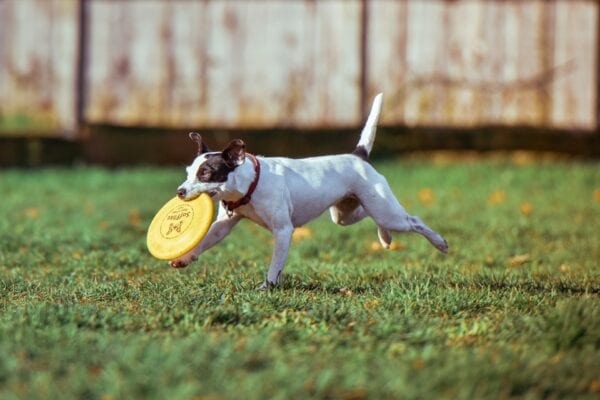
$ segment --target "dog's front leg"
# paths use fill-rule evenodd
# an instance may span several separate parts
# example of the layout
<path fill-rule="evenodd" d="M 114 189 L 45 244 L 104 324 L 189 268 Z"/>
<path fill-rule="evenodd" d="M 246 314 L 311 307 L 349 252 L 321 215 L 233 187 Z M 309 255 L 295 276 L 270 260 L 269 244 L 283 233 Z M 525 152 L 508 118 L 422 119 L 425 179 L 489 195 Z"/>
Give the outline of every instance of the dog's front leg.
<path fill-rule="evenodd" d="M 226 236 L 230 233 L 233 227 L 240 221 L 241 217 L 237 215 L 234 215 L 230 217 L 220 211 L 218 219 L 211 225 L 207 234 L 197 246 L 184 255 L 170 262 L 171 267 L 176 268 L 183 268 L 193 261 L 195 261 L 200 254 L 217 244 Z"/>
<path fill-rule="evenodd" d="M 280 227 L 272 229 L 274 237 L 274 248 L 271 262 L 266 281 L 263 284 L 259 289 L 268 289 L 277 285 L 280 283 L 281 275 L 286 262 L 289 249 L 294 228 L 291 224 Z"/>

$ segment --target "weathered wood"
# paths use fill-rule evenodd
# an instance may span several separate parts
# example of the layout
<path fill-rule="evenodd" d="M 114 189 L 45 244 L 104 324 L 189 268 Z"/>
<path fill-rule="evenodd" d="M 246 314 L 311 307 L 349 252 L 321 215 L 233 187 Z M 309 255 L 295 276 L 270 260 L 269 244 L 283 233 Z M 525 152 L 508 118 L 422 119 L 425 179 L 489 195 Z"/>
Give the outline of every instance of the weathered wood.
<path fill-rule="evenodd" d="M 174 1 L 170 2 L 131 2 L 96 0 L 91 2 L 91 15 L 89 85 L 89 101 L 86 116 L 90 123 L 142 126 L 195 126 L 263 128 L 277 126 L 316 127 L 356 125 L 360 121 L 359 2 L 338 0 L 321 2 L 306 1 L 280 2 L 253 0 L 236 0 L 205 2 Z"/>
<path fill-rule="evenodd" d="M 376 0 L 278 1 L 274 0 L 136 1 L 104 0 L 0 0 L 0 134 L 75 136 L 79 126 L 93 125 L 260 129 L 292 127 L 314 129 L 358 126 L 376 91 L 386 92 L 382 123 L 397 126 L 471 127 L 486 126 L 529 126 L 593 132 L 600 124 L 600 57 L 600 3 L 589 0 L 524 1 Z"/>
<path fill-rule="evenodd" d="M 594 78 L 596 83 L 596 91 L 595 95 L 596 109 L 596 119 L 597 135 L 600 136 L 600 7 L 598 5 L 596 15 L 596 32 L 597 30 L 596 39 L 596 46 L 597 50 L 595 56 L 596 74 Z"/>
<path fill-rule="evenodd" d="M 595 75 L 598 50 L 596 27 L 598 23 L 598 3 L 590 1 L 448 1 L 440 0 L 422 1 L 384 1 L 370 1 L 369 78 L 369 95 L 383 88 L 387 95 L 381 122 L 389 125 L 470 127 L 486 125 L 534 126 L 593 131 L 596 126 L 595 109 L 596 85 L 589 85 L 598 79 Z"/>
<path fill-rule="evenodd" d="M 75 69 L 78 2 L 70 0 L 9 0 L 0 2 L 0 135 L 39 135 L 72 137 L 76 132 L 75 103 Z"/>
<path fill-rule="evenodd" d="M 553 126 L 565 128 L 594 128 L 596 124 L 595 106 L 597 93 L 594 83 L 597 81 L 595 61 L 600 47 L 596 33 L 596 27 L 600 22 L 598 18 L 598 3 L 589 1 L 561 1 L 556 4 L 556 16 L 554 58 L 554 65 L 563 65 L 568 63 L 573 66 L 571 70 L 554 80 L 552 88 L 553 106 L 551 122 Z"/>

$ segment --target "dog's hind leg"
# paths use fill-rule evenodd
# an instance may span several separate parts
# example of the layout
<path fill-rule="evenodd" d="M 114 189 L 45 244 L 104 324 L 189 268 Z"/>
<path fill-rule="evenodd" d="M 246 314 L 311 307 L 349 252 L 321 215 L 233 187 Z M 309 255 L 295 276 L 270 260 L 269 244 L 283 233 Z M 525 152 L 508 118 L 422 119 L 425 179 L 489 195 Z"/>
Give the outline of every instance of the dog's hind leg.
<path fill-rule="evenodd" d="M 368 215 L 364 208 L 360 203 L 357 198 L 353 196 L 348 196 L 335 205 L 330 207 L 330 214 L 333 221 L 335 223 L 342 226 L 354 224 L 364 219 Z M 378 236 L 382 246 L 387 249 L 390 247 L 392 240 L 391 232 L 383 227 L 378 226 Z"/>
<path fill-rule="evenodd" d="M 360 194 L 360 200 L 367 214 L 375 221 L 379 228 L 380 240 L 384 241 L 389 231 L 404 232 L 414 232 L 423 236 L 433 245 L 439 250 L 445 254 L 448 250 L 448 245 L 446 241 L 443 237 L 428 226 L 418 217 L 409 215 L 396 199 L 391 189 L 383 177 L 380 177 L 375 184 L 371 186 L 367 191 Z"/>
<path fill-rule="evenodd" d="M 446 240 L 438 233 L 433 230 L 422 221 L 419 217 L 415 216 L 407 216 L 411 227 L 410 231 L 418 233 L 422 235 L 429 240 L 431 244 L 435 246 L 438 250 L 444 253 L 448 253 L 448 244 Z"/>
<path fill-rule="evenodd" d="M 385 249 L 389 249 L 391 245 L 392 239 L 391 232 L 387 229 L 384 228 L 380 226 L 378 226 L 378 237 L 381 244 Z"/>

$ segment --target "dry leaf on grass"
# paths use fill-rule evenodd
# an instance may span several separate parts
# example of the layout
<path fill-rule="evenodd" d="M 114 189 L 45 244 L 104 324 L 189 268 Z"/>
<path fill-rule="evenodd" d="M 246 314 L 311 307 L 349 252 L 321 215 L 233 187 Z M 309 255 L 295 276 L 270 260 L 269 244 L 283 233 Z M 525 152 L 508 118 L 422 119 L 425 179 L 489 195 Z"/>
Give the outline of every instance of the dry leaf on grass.
<path fill-rule="evenodd" d="M 519 254 L 521 255 L 516 255 L 510 258 L 509 257 L 508 264 L 510 267 L 517 267 L 522 265 L 530 261 L 531 259 L 530 255 L 528 254 Z"/>
<path fill-rule="evenodd" d="M 292 237 L 293 242 L 298 242 L 305 239 L 312 237 L 312 232 L 309 228 L 303 227 L 299 227 L 294 230 Z"/>
<path fill-rule="evenodd" d="M 498 190 L 494 192 L 488 197 L 488 203 L 492 205 L 498 205 L 504 203 L 506 200 L 506 195 L 505 191 L 501 190 Z"/>
<path fill-rule="evenodd" d="M 419 201 L 424 205 L 429 205 L 433 203 L 435 199 L 434 192 L 429 188 L 423 188 L 419 190 L 418 195 Z"/>
<path fill-rule="evenodd" d="M 35 219 L 39 217 L 40 213 L 39 208 L 35 207 L 30 207 L 25 209 L 25 216 L 30 219 Z"/>
<path fill-rule="evenodd" d="M 382 246 L 380 242 L 376 241 L 372 241 L 369 246 L 370 251 L 375 252 L 386 250 L 391 250 L 393 251 L 402 250 L 406 248 L 406 244 L 399 242 L 392 242 L 389 247 L 390 248 L 386 249 Z"/>
<path fill-rule="evenodd" d="M 141 217 L 138 209 L 131 209 L 128 215 L 128 220 L 130 224 L 134 227 L 138 227 L 142 224 Z"/>
<path fill-rule="evenodd" d="M 533 206 L 530 202 L 526 201 L 520 205 L 520 211 L 524 216 L 528 216 L 532 214 L 533 210 Z"/>

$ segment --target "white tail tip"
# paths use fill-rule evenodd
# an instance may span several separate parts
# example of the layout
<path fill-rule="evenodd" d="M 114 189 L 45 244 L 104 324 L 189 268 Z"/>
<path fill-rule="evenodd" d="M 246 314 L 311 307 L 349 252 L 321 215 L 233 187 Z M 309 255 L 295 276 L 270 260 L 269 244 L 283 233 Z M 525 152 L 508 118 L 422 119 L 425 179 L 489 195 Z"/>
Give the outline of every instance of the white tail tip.
<path fill-rule="evenodd" d="M 371 152 L 373 145 L 378 121 L 382 106 L 383 98 L 383 93 L 378 93 L 374 98 L 372 107 L 364 127 L 361 133 L 361 137 L 357 146 L 363 146 L 369 154 Z"/>

